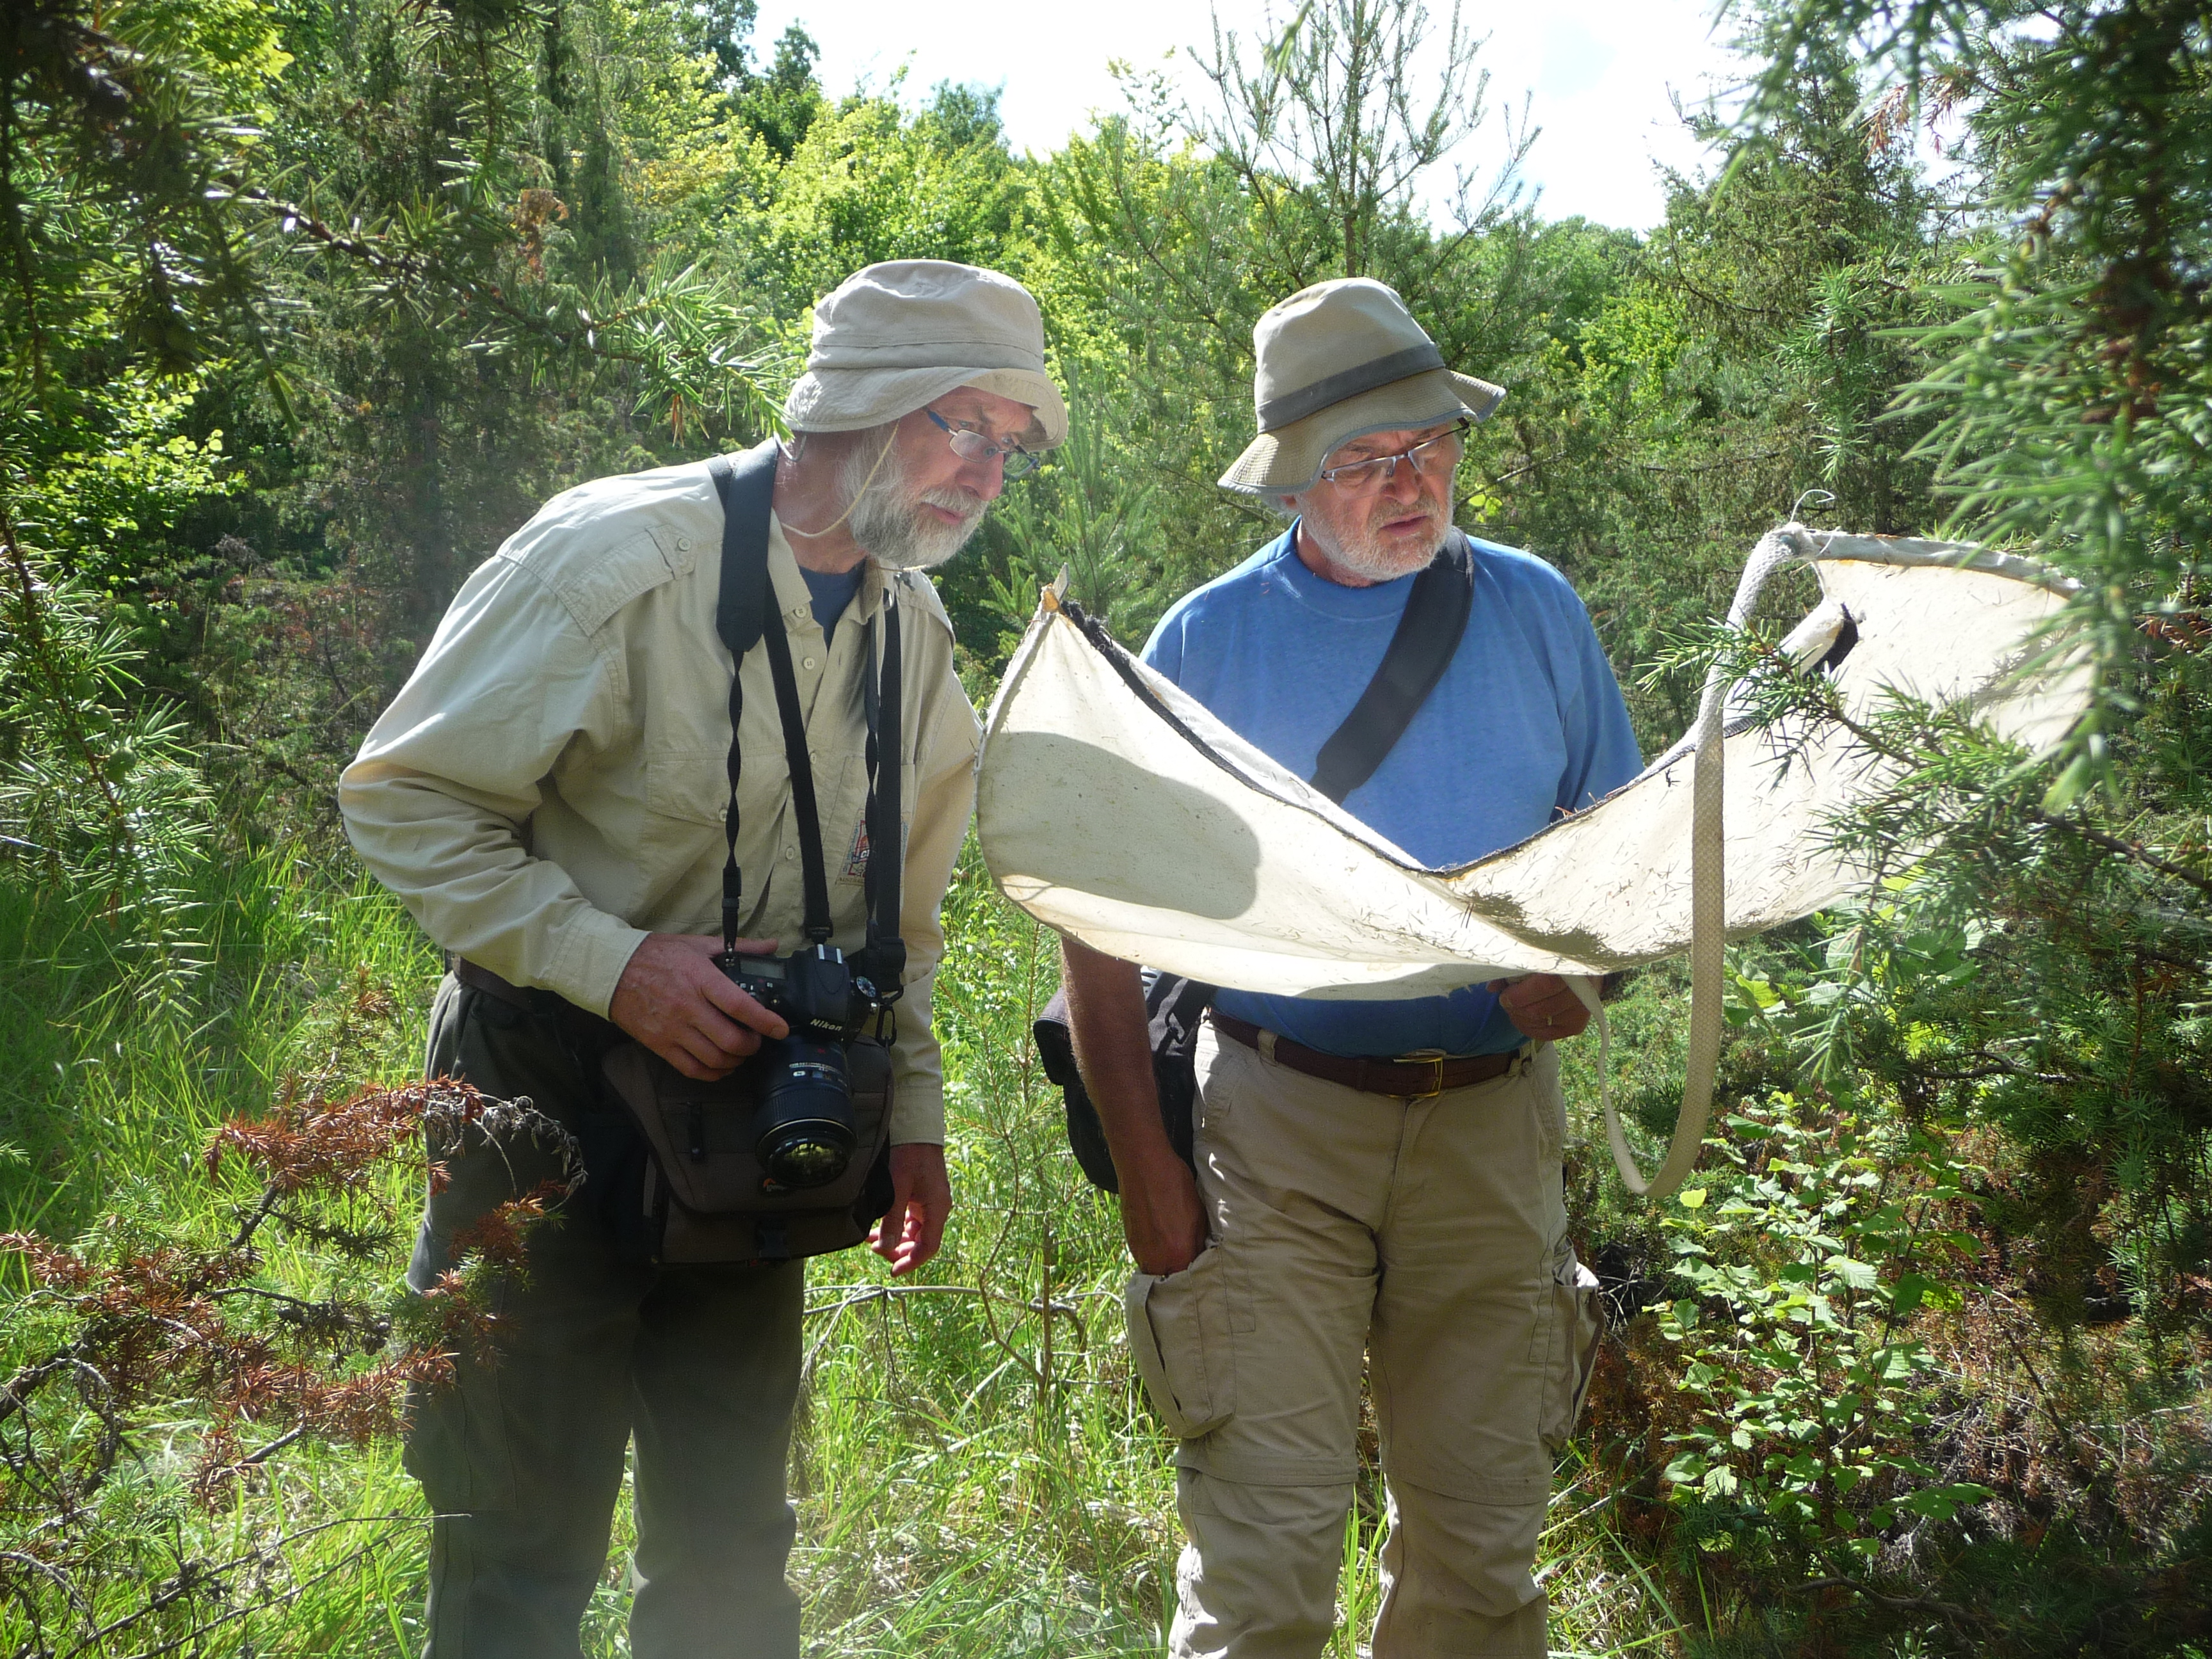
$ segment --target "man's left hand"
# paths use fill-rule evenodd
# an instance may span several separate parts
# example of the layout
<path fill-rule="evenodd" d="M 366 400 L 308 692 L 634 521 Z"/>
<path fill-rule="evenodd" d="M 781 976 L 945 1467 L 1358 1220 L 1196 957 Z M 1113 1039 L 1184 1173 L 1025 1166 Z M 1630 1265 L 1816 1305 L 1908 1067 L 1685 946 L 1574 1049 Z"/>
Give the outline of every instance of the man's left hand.
<path fill-rule="evenodd" d="M 927 1142 L 894 1145 L 889 1157 L 895 1192 L 890 1209 L 870 1233 L 870 1244 L 890 1264 L 894 1276 L 902 1276 L 919 1269 L 938 1254 L 952 1200 L 942 1146 Z"/>
<path fill-rule="evenodd" d="M 1488 988 L 1499 993 L 1499 1005 L 1516 1029 L 1532 1040 L 1554 1042 L 1581 1034 L 1590 1019 L 1589 1011 L 1565 981 L 1555 975 L 1537 974 L 1513 981 L 1492 981 Z"/>

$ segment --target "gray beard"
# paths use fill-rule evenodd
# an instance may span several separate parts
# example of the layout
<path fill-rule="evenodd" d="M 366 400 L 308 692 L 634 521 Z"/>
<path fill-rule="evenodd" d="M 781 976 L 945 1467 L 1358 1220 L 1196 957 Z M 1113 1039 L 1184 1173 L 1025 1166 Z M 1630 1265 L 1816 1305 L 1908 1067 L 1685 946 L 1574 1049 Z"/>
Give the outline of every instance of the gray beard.
<path fill-rule="evenodd" d="M 1449 525 L 1439 525 L 1434 542 L 1419 555 L 1389 552 L 1380 546 L 1371 529 L 1364 527 L 1354 536 L 1343 537 L 1341 548 L 1334 555 L 1337 563 L 1372 582 L 1385 583 L 1414 573 L 1431 563 L 1449 532 Z"/>
<path fill-rule="evenodd" d="M 946 562 L 963 546 L 979 527 L 985 506 L 962 492 L 950 488 L 915 493 L 897 458 L 886 458 L 872 486 L 866 483 L 877 458 L 859 447 L 840 465 L 840 489 L 850 501 L 857 494 L 848 523 L 853 539 L 879 564 L 888 568 L 924 570 Z M 924 518 L 920 508 L 926 503 L 968 515 L 958 524 L 943 525 Z"/>

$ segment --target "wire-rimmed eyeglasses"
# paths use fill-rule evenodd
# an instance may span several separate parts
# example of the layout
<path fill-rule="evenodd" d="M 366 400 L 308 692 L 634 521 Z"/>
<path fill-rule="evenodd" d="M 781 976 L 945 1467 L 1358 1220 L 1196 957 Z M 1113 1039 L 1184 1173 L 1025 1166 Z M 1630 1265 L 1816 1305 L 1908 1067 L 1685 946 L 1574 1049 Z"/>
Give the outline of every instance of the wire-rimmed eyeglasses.
<path fill-rule="evenodd" d="M 986 462 L 995 457 L 1003 458 L 1003 479 L 1010 483 L 1034 472 L 1041 463 L 1041 458 L 1023 448 L 1012 439 L 998 444 L 984 434 L 965 425 L 956 426 L 927 407 L 921 412 L 946 434 L 954 454 L 969 462 Z"/>
<path fill-rule="evenodd" d="M 1452 472 L 1462 457 L 1468 422 L 1462 418 L 1446 431 L 1403 450 L 1322 469 L 1317 478 L 1356 491 L 1378 487 L 1394 478 L 1397 464 L 1401 459 L 1410 463 L 1415 473 L 1424 477 Z"/>

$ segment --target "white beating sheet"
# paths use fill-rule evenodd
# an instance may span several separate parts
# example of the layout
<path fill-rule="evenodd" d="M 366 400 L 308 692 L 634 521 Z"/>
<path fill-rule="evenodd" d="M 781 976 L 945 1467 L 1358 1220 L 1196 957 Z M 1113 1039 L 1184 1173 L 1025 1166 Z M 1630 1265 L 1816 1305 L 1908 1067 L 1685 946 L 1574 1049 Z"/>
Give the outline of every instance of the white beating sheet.
<path fill-rule="evenodd" d="M 1106 953 L 1217 985 L 1273 994 L 1400 998 L 1531 971 L 1595 975 L 1674 955 L 1691 943 L 1692 751 L 1681 744 L 1608 799 L 1513 847 L 1460 868 L 1431 872 L 1253 749 L 1168 682 L 1085 633 L 1048 594 L 1018 650 L 988 715 L 977 819 L 985 860 L 1003 892 L 1032 915 Z M 2063 587 L 2026 561 L 1951 544 L 1806 532 L 1793 525 L 1765 542 L 1813 567 L 1825 599 L 1790 639 L 1816 661 L 1841 631 L 1856 635 L 1831 672 L 1855 717 L 1899 690 L 1939 702 L 1966 699 L 2002 734 L 2038 750 L 2059 739 L 2087 705 L 2088 672 L 2076 661 L 2022 674 L 2036 630 L 2063 604 Z M 1860 877 L 1823 847 L 1823 821 L 1887 777 L 1887 766 L 1840 730 L 1826 732 L 1784 764 L 1781 734 L 1747 726 L 1724 738 L 1726 924 L 1730 937 L 1747 936 L 1811 913 L 1846 894 Z"/>

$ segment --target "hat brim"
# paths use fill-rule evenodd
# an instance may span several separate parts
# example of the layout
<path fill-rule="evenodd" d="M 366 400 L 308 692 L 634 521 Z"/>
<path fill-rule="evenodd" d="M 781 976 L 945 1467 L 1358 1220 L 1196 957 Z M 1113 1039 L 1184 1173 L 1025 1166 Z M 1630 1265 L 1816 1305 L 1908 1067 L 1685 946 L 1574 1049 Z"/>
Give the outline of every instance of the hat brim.
<path fill-rule="evenodd" d="M 1036 418 L 1020 441 L 1031 451 L 1056 447 L 1066 440 L 1069 416 L 1059 389 L 1048 374 L 1022 368 L 971 368 L 942 367 L 902 368 L 828 368 L 807 370 L 793 386 L 785 403 L 786 419 L 793 431 L 840 432 L 864 429 L 892 422 L 957 389 L 970 386 L 1022 403 L 1036 410 Z"/>
<path fill-rule="evenodd" d="M 1314 485 L 1326 456 L 1343 443 L 1372 432 L 1420 428 L 1463 416 L 1479 422 L 1486 418 L 1504 398 L 1505 391 L 1495 385 L 1446 369 L 1431 369 L 1349 398 L 1255 439 L 1218 481 L 1222 488 L 1249 495 L 1291 495 Z"/>

